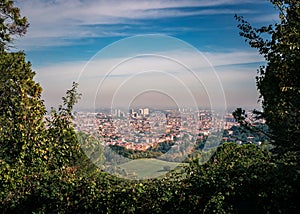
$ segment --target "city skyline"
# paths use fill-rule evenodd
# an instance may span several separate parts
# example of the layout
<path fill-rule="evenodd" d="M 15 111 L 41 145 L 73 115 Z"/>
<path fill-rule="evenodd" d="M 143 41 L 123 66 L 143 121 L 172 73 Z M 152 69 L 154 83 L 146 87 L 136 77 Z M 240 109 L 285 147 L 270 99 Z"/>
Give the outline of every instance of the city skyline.
<path fill-rule="evenodd" d="M 266 1 L 231 1 L 227 0 L 209 1 L 109 1 L 51 1 L 35 0 L 29 2 L 17 1 L 16 6 L 20 7 L 23 16 L 27 16 L 30 23 L 30 27 L 26 36 L 16 40 L 15 45 L 19 49 L 24 50 L 36 73 L 36 81 L 40 83 L 44 90 L 43 95 L 47 108 L 58 106 L 61 102 L 61 98 L 74 81 L 79 81 L 79 92 L 83 94 L 82 99 L 77 106 L 78 109 L 88 109 L 98 108 L 96 92 L 88 78 L 100 81 L 101 76 L 105 75 L 109 69 L 121 60 L 141 52 L 135 52 L 137 46 L 150 47 L 158 54 L 186 62 L 196 73 L 206 71 L 203 67 L 199 71 L 199 61 L 191 51 L 180 47 L 175 47 L 162 40 L 163 49 L 160 44 L 147 44 L 136 42 L 135 47 L 129 46 L 122 46 L 122 52 L 117 52 L 112 50 L 107 54 L 97 58 L 98 53 L 116 44 L 127 44 L 121 42 L 137 35 L 160 35 L 165 38 L 169 36 L 189 45 L 199 51 L 215 71 L 222 85 L 226 107 L 240 107 L 259 108 L 258 95 L 255 84 L 256 69 L 265 62 L 256 51 L 251 49 L 238 34 L 237 23 L 234 18 L 234 14 L 242 15 L 253 24 L 257 26 L 273 24 L 278 20 L 277 11 Z M 211 94 L 207 95 L 206 90 L 208 86 L 215 87 L 203 73 L 198 73 L 205 80 L 203 84 L 194 85 L 187 82 L 190 77 L 177 67 L 162 60 L 148 57 L 146 61 L 140 58 L 125 64 L 123 69 L 126 73 L 116 73 L 107 79 L 107 93 L 101 97 L 100 105 L 107 107 L 117 105 L 111 101 L 120 84 L 134 75 L 134 83 L 141 82 L 145 85 L 156 82 L 159 89 L 156 94 L 144 93 L 136 89 L 135 98 L 140 100 L 137 105 L 149 106 L 160 103 L 160 107 L 169 107 L 186 98 L 186 94 L 182 93 L 187 87 L 179 88 L 176 78 L 184 81 L 196 102 L 191 105 L 209 107 Z M 103 70 L 97 70 L 97 76 L 92 76 L 93 70 L 82 72 L 91 61 L 102 66 Z M 128 106 L 134 99 L 129 95 L 133 85 L 130 81 L 123 91 L 129 97 L 122 103 Z M 173 90 L 172 95 L 168 94 L 168 88 Z M 174 81 L 170 81 L 171 75 L 175 76 Z M 188 107 L 190 100 L 183 103 Z M 165 84 L 164 88 L 159 88 L 161 84 Z M 143 53 L 151 52 L 150 48 Z M 144 75 L 138 76 L 142 70 Z"/>

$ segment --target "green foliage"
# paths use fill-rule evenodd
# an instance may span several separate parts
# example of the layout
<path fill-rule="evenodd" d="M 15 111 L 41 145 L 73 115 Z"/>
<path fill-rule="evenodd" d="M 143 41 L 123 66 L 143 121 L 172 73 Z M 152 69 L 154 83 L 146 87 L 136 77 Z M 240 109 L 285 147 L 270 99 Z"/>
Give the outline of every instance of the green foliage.
<path fill-rule="evenodd" d="M 20 9 L 16 7 L 14 7 L 14 2 L 11 0 L 0 0 L 0 52 L 3 52 L 7 47 L 8 43 L 11 43 L 12 41 L 13 36 L 16 35 L 21 36 L 25 34 L 27 29 L 29 25 L 27 21 L 26 17 L 22 17 L 20 14 Z"/>
<path fill-rule="evenodd" d="M 111 150 L 122 156 L 128 158 L 132 159 L 149 158 L 155 158 L 160 156 L 164 154 L 160 151 L 160 149 L 156 148 L 155 149 L 151 148 L 146 150 L 147 151 L 140 151 L 129 149 L 127 149 L 123 146 L 114 145 L 110 145 Z"/>
<path fill-rule="evenodd" d="M 42 89 L 39 84 L 36 83 L 32 80 L 35 74 L 30 67 L 31 65 L 25 61 L 25 57 L 24 53 L 19 52 L 17 53 L 1 53 L 0 58 L 0 137 L 1 149 L 0 154 L 0 158 L 10 163 L 15 162 L 19 159 L 26 160 L 26 164 L 31 164 L 36 156 L 39 156 L 39 147 L 41 147 L 44 141 L 44 127 L 43 116 L 45 112 L 45 108 L 41 96 Z M 35 150 L 34 154 L 28 150 Z"/>
<path fill-rule="evenodd" d="M 241 29 L 240 35 L 244 37 L 251 47 L 258 49 L 260 54 L 264 56 L 267 62 L 267 66 L 261 66 L 258 71 L 258 75 L 256 79 L 257 87 L 262 98 L 263 112 L 255 112 L 259 119 L 264 118 L 271 131 L 270 134 L 278 151 L 284 152 L 290 150 L 299 151 L 300 141 L 300 117 L 300 84 L 300 39 L 300 2 L 297 0 L 273 0 L 271 1 L 279 10 L 280 23 L 274 25 L 265 26 L 258 28 L 253 27 L 241 17 L 236 16 L 236 19 L 241 23 L 237 26 Z M 236 117 L 239 121 L 243 121 L 244 114 L 240 111 L 236 111 Z"/>
<path fill-rule="evenodd" d="M 67 91 L 66 96 L 62 98 L 63 100 L 63 105 L 59 106 L 58 111 L 52 108 L 51 113 L 51 117 L 47 121 L 47 127 L 48 125 L 47 134 L 47 139 L 50 141 L 49 144 L 51 147 L 51 152 L 48 157 L 49 161 L 49 165 L 48 166 L 54 169 L 64 167 L 74 166 L 77 158 L 77 156 L 80 152 L 80 148 L 77 139 L 76 133 L 74 129 L 72 121 L 73 117 L 72 111 L 74 105 L 78 100 L 81 96 L 76 91 L 78 84 L 74 82 L 71 89 Z"/>
<path fill-rule="evenodd" d="M 101 144 L 102 142 L 98 139 L 83 132 L 79 132 L 78 134 L 77 132 L 77 138 L 78 142 L 80 145 L 82 152 L 79 152 L 79 156 L 77 156 L 76 161 L 76 166 L 81 169 L 81 173 L 88 177 L 95 174 L 95 173 L 99 173 L 99 171 L 104 169 L 104 164 L 105 158 L 103 145 Z"/>
<path fill-rule="evenodd" d="M 256 202 L 262 209 L 271 212 L 281 212 L 288 213 L 297 211 L 298 201 L 294 199 L 299 197 L 299 167 L 300 125 L 299 121 L 300 109 L 300 87 L 299 83 L 300 71 L 299 72 L 300 64 L 300 2 L 296 0 L 273 0 L 271 1 L 279 10 L 280 23 L 259 28 L 254 28 L 246 21 L 241 17 L 235 17 L 239 22 L 240 33 L 253 48 L 257 48 L 260 54 L 264 56 L 267 62 L 266 66 L 260 66 L 256 80 L 258 89 L 261 95 L 263 107 L 263 112 L 254 111 L 256 120 L 264 119 L 269 128 L 270 132 L 254 128 L 246 114 L 242 109 L 237 109 L 234 113 L 235 118 L 246 128 L 263 133 L 271 139 L 272 143 L 276 148 L 272 150 L 275 155 L 271 161 L 263 164 L 269 168 L 258 168 L 260 173 L 264 172 L 268 173 L 255 184 L 260 190 L 252 198 L 257 198 Z"/>
<path fill-rule="evenodd" d="M 299 166 L 297 166 L 296 159 L 290 160 L 284 159 L 278 160 L 274 159 L 271 153 L 254 145 L 249 144 L 245 145 L 238 145 L 234 143 L 224 143 L 218 150 L 211 160 L 206 164 L 201 166 L 196 159 L 187 170 L 187 180 L 193 188 L 192 191 L 197 194 L 202 198 L 204 204 L 204 211 L 209 213 L 214 212 L 221 212 L 231 213 L 235 212 L 242 213 L 267 213 L 265 212 L 275 213 L 279 212 L 288 213 L 295 212 L 298 206 L 296 196 L 298 194 L 299 182 Z M 198 208 L 203 210 L 203 205 Z"/>

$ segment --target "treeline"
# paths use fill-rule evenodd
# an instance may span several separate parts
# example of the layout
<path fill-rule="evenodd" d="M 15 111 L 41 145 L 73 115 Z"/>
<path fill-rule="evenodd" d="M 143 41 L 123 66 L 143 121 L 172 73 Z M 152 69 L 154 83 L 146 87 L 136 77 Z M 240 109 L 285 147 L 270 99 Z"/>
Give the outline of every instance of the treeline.
<path fill-rule="evenodd" d="M 128 158 L 132 159 L 147 158 L 156 158 L 161 156 L 170 150 L 170 149 L 174 144 L 175 143 L 171 141 L 167 141 L 167 142 L 158 143 L 156 147 L 151 147 L 147 149 L 144 151 L 129 149 L 125 148 L 127 147 L 116 145 L 111 145 L 109 146 L 113 151 L 122 156 Z"/>

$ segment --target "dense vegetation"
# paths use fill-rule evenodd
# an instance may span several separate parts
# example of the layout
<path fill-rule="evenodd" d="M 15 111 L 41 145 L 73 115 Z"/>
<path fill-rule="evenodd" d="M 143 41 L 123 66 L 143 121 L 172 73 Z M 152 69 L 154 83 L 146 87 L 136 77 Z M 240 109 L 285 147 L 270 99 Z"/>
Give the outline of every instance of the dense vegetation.
<path fill-rule="evenodd" d="M 300 142 L 300 129 L 299 125 L 300 105 L 300 42 L 300 2 L 297 0 L 270 0 L 280 11 L 279 17 L 281 22 L 278 24 L 254 28 L 246 21 L 241 17 L 236 16 L 236 19 L 241 23 L 237 26 L 241 29 L 240 35 L 244 37 L 251 47 L 258 49 L 260 54 L 264 57 L 267 63 L 265 66 L 261 66 L 258 70 L 258 75 L 256 78 L 257 87 L 262 101 L 263 112 L 254 111 L 257 119 L 265 119 L 266 123 L 270 129 L 268 134 L 277 148 L 277 152 L 285 153 L 287 150 L 292 151 L 299 152 Z M 236 118 L 246 126 L 252 125 L 245 120 L 247 117 L 240 108 L 235 114 Z"/>
<path fill-rule="evenodd" d="M 93 165 L 80 149 L 72 123 L 73 107 L 80 96 L 76 91 L 76 83 L 67 92 L 62 104 L 57 110 L 53 109 L 47 124 L 44 118 L 45 107 L 41 98 L 42 88 L 33 80 L 34 74 L 23 52 L 12 53 L 8 51 L 13 36 L 24 34 L 28 25 L 26 18 L 21 17 L 20 12 L 10 0 L 0 0 L 0 7 L 0 147 L 0 212 L 51 213 L 84 213 L 88 212 L 111 213 L 267 213 L 296 213 L 299 208 L 300 171 L 299 164 L 299 79 L 299 58 L 300 4 L 297 0 L 282 1 L 276 0 L 270 1 L 280 9 L 281 23 L 275 26 L 263 27 L 259 29 L 252 28 L 249 23 L 238 17 L 243 36 L 266 57 L 268 64 L 260 69 L 260 75 L 257 79 L 258 89 L 262 95 L 264 112 L 258 113 L 259 119 L 264 118 L 271 130 L 267 132 L 258 129 L 253 131 L 266 134 L 275 147 L 270 151 L 264 146 L 259 147 L 251 144 L 239 145 L 232 143 L 224 143 L 206 164 L 202 164 L 200 155 L 190 161 L 188 165 L 161 178 L 138 181 L 125 180 L 108 174 Z M 234 114 L 245 128 L 253 128 L 240 108 Z M 260 36 L 260 32 L 271 34 L 271 40 L 264 41 Z"/>

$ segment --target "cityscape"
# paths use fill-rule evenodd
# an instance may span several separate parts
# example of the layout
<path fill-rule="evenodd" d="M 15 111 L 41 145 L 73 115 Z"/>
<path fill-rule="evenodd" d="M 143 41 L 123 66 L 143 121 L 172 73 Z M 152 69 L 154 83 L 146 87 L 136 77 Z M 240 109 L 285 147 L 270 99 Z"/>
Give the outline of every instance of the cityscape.
<path fill-rule="evenodd" d="M 222 117 L 210 110 L 195 110 L 190 108 L 157 110 L 158 109 L 151 109 L 145 108 L 131 109 L 127 112 L 120 109 L 114 109 L 112 110 L 104 109 L 98 112 L 76 112 L 74 120 L 75 128 L 76 132 L 84 132 L 102 139 L 102 143 L 106 146 L 114 145 L 123 147 L 130 150 L 141 151 L 145 151 L 151 148 L 155 148 L 162 143 L 170 143 L 176 147 L 187 142 L 191 142 L 191 145 L 195 145 L 196 141 L 200 140 L 212 134 L 226 130 L 230 135 L 233 131 L 229 129 L 235 126 L 239 126 L 231 114 L 226 114 Z M 225 137 L 223 140 L 231 140 Z M 193 148 L 186 148 L 190 150 Z"/>

